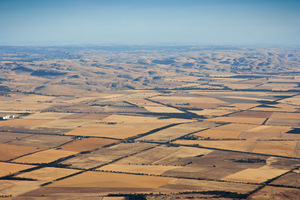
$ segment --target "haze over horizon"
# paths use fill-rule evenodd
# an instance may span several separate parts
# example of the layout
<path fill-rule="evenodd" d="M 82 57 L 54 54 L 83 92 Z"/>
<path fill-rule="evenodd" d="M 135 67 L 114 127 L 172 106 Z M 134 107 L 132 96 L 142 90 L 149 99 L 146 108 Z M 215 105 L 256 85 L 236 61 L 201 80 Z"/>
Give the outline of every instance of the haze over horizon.
<path fill-rule="evenodd" d="M 25 1 L 19 0 L 0 0 L 0 45 L 44 45 L 75 44 L 79 45 L 86 44 L 189 44 L 236 45 L 271 45 L 300 46 L 300 22 L 300 1 L 294 0 L 267 0 L 263 1 L 253 0 L 240 1 L 236 0 L 189 0 L 185 1 L 181 0 L 148 1 L 142 0 L 125 1 L 117 0 L 106 1 L 86 0 L 57 0 L 47 1 L 29 0 Z"/>

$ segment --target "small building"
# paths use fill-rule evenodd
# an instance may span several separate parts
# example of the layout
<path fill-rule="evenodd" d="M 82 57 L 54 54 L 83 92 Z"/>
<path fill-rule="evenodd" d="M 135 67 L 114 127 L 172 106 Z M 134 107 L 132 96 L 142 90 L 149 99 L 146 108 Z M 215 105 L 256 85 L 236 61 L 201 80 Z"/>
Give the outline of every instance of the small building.
<path fill-rule="evenodd" d="M 4 115 L 6 116 L 2 116 L 1 115 L 0 120 L 5 120 L 17 118 L 16 117 L 15 115 Z"/>

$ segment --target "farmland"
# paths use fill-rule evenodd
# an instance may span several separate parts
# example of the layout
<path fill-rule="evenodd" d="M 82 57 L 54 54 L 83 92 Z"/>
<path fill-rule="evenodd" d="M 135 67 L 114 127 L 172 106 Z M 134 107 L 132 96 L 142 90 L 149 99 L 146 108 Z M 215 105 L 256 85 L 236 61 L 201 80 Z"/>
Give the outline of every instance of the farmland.
<path fill-rule="evenodd" d="M 106 148 L 100 149 L 93 151 L 90 152 L 86 154 L 79 154 L 79 155 L 75 157 L 62 162 L 62 164 L 70 165 L 75 168 L 83 169 L 87 169 L 92 168 L 103 165 L 103 164 L 108 163 L 126 156 L 137 153 L 138 152 L 152 147 L 156 145 L 154 144 L 130 143 L 122 143 Z"/>
<path fill-rule="evenodd" d="M 278 176 L 288 171 L 286 170 L 274 169 L 266 167 L 260 167 L 262 168 L 252 169 L 248 168 L 248 169 L 240 171 L 240 172 L 224 177 L 223 180 L 227 180 L 241 182 L 239 181 L 246 182 L 252 182 L 257 183 L 264 182 L 271 178 Z"/>
<path fill-rule="evenodd" d="M 58 52 L 70 52 L 63 60 L 59 55 L 45 47 L 35 47 L 44 51 L 12 47 L 13 52 L 4 47 L 0 47 L 1 60 L 0 91 L 0 199 L 27 200 L 50 199 L 81 199 L 124 200 L 130 198 L 163 199 L 253 199 L 288 198 L 295 199 L 300 193 L 299 179 L 300 161 L 300 50 L 293 49 L 249 47 L 224 48 L 196 47 L 143 47 L 121 48 L 117 47 L 105 48 L 82 47 L 78 48 L 52 47 Z M 22 60 L 23 52 L 37 52 L 26 60 Z M 56 55 L 48 58 L 48 54 Z"/>
<path fill-rule="evenodd" d="M 184 122 L 189 120 L 173 119 L 175 120 L 165 119 L 159 119 L 155 117 L 147 117 L 129 116 L 113 115 L 99 121 L 95 121 L 88 125 L 77 128 L 65 134 L 70 135 L 76 135 L 91 136 L 106 137 L 123 139 L 151 131 L 151 130 L 165 126 L 175 123 L 179 123 Z"/>
<path fill-rule="evenodd" d="M 30 146 L 12 145 L 6 144 L 0 144 L 0 159 L 1 161 L 5 161 L 10 160 L 23 155 L 34 152 L 39 151 L 40 149 L 36 147 Z"/>
<path fill-rule="evenodd" d="M 69 169 L 65 169 L 45 167 L 45 168 L 38 169 L 30 172 L 22 173 L 22 174 L 15 177 L 19 177 L 24 178 L 35 179 L 41 181 L 52 181 L 59 178 L 78 172 L 77 170 Z"/>
<path fill-rule="evenodd" d="M 31 165 L 26 165 L 10 163 L 0 163 L 0 166 L 1 172 L 0 176 L 6 176 L 14 173 L 20 171 L 30 168 L 34 167 Z"/>
<path fill-rule="evenodd" d="M 54 161 L 60 158 L 69 156 L 75 153 L 71 151 L 58 150 L 50 149 L 48 150 L 47 150 L 24 156 L 25 157 L 18 158 L 14 160 L 15 162 L 26 163 L 47 163 L 53 161 Z"/>
<path fill-rule="evenodd" d="M 86 138 L 84 139 L 74 140 L 71 142 L 61 146 L 59 148 L 63 150 L 79 152 L 86 151 L 94 150 L 94 149 L 103 147 L 104 146 L 109 145 L 113 143 L 119 142 L 119 140 L 110 139 L 100 138 Z"/>

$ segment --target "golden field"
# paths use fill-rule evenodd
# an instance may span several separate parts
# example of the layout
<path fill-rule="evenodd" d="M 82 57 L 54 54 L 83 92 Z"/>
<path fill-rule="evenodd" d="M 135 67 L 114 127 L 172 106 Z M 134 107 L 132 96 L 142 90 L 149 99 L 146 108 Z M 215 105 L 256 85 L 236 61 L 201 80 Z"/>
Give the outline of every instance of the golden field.
<path fill-rule="evenodd" d="M 35 167 L 32 165 L 26 165 L 22 164 L 8 163 L 0 162 L 0 176 L 3 177 L 1 176 L 6 176 L 17 172 L 20 171 L 27 169 Z"/>
<path fill-rule="evenodd" d="M 155 117 L 146 117 L 130 116 L 112 115 L 106 118 L 105 118 L 100 121 L 95 121 L 91 124 L 78 128 L 65 134 L 70 135 L 95 136 L 100 137 L 118 138 L 122 139 L 130 137 L 150 131 L 156 128 L 158 128 L 174 123 L 179 123 L 186 122 L 189 120 L 173 119 L 158 119 Z"/>
<path fill-rule="evenodd" d="M 34 171 L 22 173 L 15 177 L 17 177 L 35 179 L 39 181 L 52 181 L 62 177 L 64 177 L 74 173 L 78 172 L 78 170 L 68 169 L 63 169 L 50 167 L 46 167 L 44 168 L 38 169 Z"/>
<path fill-rule="evenodd" d="M 76 152 L 70 151 L 58 150 L 52 149 L 48 149 L 50 150 L 47 150 L 39 152 L 29 155 L 19 158 L 15 159 L 14 162 L 27 163 L 48 163 L 56 160 L 60 158 L 69 156 L 73 154 L 76 154 Z"/>
<path fill-rule="evenodd" d="M 17 157 L 30 153 L 42 150 L 36 147 L 28 146 L 13 145 L 7 144 L 0 144 L 0 159 L 1 161 L 5 161 L 16 158 Z"/>

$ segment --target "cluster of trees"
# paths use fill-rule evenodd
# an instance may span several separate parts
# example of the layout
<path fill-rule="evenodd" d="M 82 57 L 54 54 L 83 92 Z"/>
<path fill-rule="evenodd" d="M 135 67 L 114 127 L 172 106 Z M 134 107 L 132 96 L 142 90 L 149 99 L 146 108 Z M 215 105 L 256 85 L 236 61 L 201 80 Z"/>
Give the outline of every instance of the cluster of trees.
<path fill-rule="evenodd" d="M 146 196 L 148 195 L 144 194 L 136 194 L 138 193 L 131 194 L 125 194 L 119 193 L 121 194 L 108 194 L 108 196 L 115 197 L 125 197 L 126 199 L 127 200 L 147 200 Z"/>
<path fill-rule="evenodd" d="M 234 162 L 245 163 L 266 163 L 266 160 L 265 159 L 255 158 L 247 158 L 243 159 L 237 159 L 239 160 L 233 159 Z"/>

